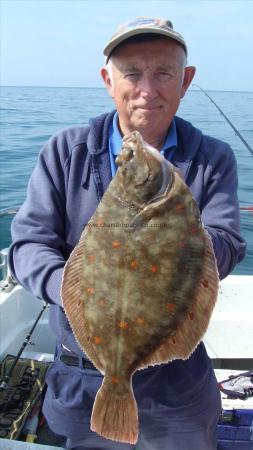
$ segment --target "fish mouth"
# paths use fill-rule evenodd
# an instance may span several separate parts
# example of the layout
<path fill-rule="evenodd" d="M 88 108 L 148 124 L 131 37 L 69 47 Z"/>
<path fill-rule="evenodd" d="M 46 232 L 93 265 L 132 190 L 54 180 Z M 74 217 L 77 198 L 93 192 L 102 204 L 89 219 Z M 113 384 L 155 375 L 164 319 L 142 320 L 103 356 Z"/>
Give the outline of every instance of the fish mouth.
<path fill-rule="evenodd" d="M 136 150 L 140 142 L 141 137 L 137 131 L 133 132 L 132 133 L 132 134 L 123 138 L 123 146 L 121 151 L 117 157 L 115 161 L 116 162 L 118 166 L 120 166 L 124 165 L 130 161 L 135 157 L 137 153 Z"/>

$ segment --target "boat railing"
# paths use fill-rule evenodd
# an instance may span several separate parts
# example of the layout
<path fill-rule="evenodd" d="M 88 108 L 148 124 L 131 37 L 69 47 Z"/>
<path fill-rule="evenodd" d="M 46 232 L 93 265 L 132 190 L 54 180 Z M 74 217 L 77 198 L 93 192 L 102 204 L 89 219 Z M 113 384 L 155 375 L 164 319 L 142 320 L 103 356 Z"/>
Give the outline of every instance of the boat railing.
<path fill-rule="evenodd" d="M 3 248 L 5 249 L 0 250 L 0 268 L 2 272 L 2 280 L 0 280 L 0 292 L 4 292 L 7 293 L 11 291 L 17 284 L 17 282 L 12 276 L 9 268 L 8 261 L 8 248 Z"/>
<path fill-rule="evenodd" d="M 0 269 L 2 273 L 2 278 L 0 281 L 0 292 L 5 292 L 7 293 L 11 291 L 17 284 L 16 280 L 12 277 L 8 264 L 8 248 L 2 248 L 4 249 L 0 249 Z M 14 206 L 5 208 L 0 210 L 0 218 L 8 216 L 14 216 L 18 211 L 20 207 L 20 205 L 16 206 Z"/>

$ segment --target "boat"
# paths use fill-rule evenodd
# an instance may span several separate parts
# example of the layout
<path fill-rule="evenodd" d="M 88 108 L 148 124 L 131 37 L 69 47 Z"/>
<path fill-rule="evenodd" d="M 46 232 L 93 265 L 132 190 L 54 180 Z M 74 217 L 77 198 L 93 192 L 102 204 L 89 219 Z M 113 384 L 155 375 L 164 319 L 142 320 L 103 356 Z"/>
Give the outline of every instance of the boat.
<path fill-rule="evenodd" d="M 231 376 L 252 370 L 253 377 L 253 329 L 252 325 L 253 311 L 252 293 L 253 289 L 253 275 L 238 275 L 232 274 L 220 282 L 218 298 L 208 329 L 204 337 L 204 342 L 209 355 L 212 359 L 218 381 L 220 382 Z M 12 279 L 7 263 L 8 248 L 0 251 L 1 258 L 2 280 L 0 284 L 0 363 L 4 361 L 8 355 L 19 355 L 21 358 L 48 364 L 54 359 L 55 338 L 49 327 L 48 316 L 50 306 L 37 299 Z M 218 428 L 218 449 L 239 450 L 253 450 L 253 391 L 246 399 L 232 399 L 222 392 L 222 401 L 223 411 Z M 35 443 L 17 439 L 0 438 L 0 450 L 19 449 L 28 450 L 57 449 L 61 448 L 61 442 L 49 432 L 47 440 L 40 438 L 41 433 L 35 430 L 33 435 L 38 437 Z M 238 411 L 246 414 L 248 423 L 241 426 L 238 422 Z M 0 216 L 16 214 L 16 208 L 10 208 L 0 212 Z M 252 214 L 251 209 L 243 208 L 241 214 Z M 33 322 L 39 317 L 35 328 Z M 245 433 L 241 438 L 242 428 Z M 34 327 L 34 333 L 29 337 Z"/>

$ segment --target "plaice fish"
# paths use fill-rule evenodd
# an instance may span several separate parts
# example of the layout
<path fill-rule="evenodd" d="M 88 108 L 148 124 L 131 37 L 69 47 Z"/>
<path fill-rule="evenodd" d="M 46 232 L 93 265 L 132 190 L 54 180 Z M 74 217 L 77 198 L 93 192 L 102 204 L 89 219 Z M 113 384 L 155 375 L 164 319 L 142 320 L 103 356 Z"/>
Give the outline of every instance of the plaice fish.
<path fill-rule="evenodd" d="M 62 285 L 62 296 L 64 308 L 77 341 L 81 347 L 104 377 L 102 385 L 96 396 L 91 417 L 91 429 L 108 439 L 135 444 L 138 438 L 138 413 L 131 382 L 133 373 L 137 370 L 152 365 L 164 363 L 178 358 L 187 359 L 198 344 L 207 328 L 217 296 L 218 284 L 218 274 L 211 241 L 202 224 L 198 207 L 178 170 L 155 149 L 144 142 L 137 130 L 123 140 L 123 147 L 117 159 L 118 170 L 65 266 Z"/>

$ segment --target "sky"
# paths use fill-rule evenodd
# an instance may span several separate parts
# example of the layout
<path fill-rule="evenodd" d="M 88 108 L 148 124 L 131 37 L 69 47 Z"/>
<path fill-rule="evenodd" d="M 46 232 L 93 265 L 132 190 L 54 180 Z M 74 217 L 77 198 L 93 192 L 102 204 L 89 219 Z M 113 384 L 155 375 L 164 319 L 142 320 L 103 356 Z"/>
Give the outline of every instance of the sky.
<path fill-rule="evenodd" d="M 42 86 L 103 87 L 100 70 L 104 63 L 103 49 L 118 25 L 138 16 L 159 17 L 168 18 L 173 22 L 174 28 L 183 35 L 187 43 L 189 51 L 188 63 L 196 66 L 197 70 L 194 82 L 208 90 L 253 91 L 253 0 L 139 0 L 0 0 L 1 14 L 0 33 L 1 67 L 0 72 L 2 85 L 15 86 Z"/>

